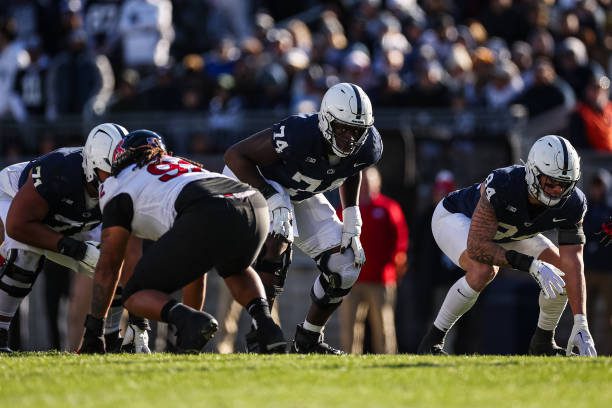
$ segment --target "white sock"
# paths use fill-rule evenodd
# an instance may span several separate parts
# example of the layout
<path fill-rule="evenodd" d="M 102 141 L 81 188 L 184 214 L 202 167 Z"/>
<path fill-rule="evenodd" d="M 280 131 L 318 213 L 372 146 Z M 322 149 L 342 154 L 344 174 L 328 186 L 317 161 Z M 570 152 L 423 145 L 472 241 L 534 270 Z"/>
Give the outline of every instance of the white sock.
<path fill-rule="evenodd" d="M 443 331 L 448 331 L 458 319 L 470 309 L 475 303 L 478 297 L 479 293 L 471 288 L 468 284 L 464 275 L 449 290 L 446 297 L 434 322 L 434 326 Z"/>
<path fill-rule="evenodd" d="M 566 294 L 562 294 L 553 299 L 546 299 L 540 290 L 539 301 L 540 312 L 537 325 L 540 329 L 551 331 L 556 328 L 566 306 L 568 300 Z"/>
<path fill-rule="evenodd" d="M 309 331 L 320 333 L 321 333 L 324 327 L 325 326 L 319 326 L 309 323 L 306 319 L 303 323 L 303 328 Z"/>
<path fill-rule="evenodd" d="M 105 325 L 104 332 L 107 334 L 115 332 L 120 330 L 120 325 L 123 313 L 123 306 L 111 306 L 105 321 Z"/>

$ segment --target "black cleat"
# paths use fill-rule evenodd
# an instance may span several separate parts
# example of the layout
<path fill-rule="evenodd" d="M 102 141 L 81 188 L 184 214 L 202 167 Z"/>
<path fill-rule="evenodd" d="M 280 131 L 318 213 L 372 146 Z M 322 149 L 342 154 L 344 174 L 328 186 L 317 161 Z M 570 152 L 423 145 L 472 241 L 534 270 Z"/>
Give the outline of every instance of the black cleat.
<path fill-rule="evenodd" d="M 537 327 L 535 332 L 530 341 L 528 352 L 529 355 L 544 356 L 566 356 L 566 350 L 557 345 L 554 339 L 554 331 L 548 331 Z"/>
<path fill-rule="evenodd" d="M 200 353 L 209 341 L 214 335 L 218 329 L 218 323 L 213 316 L 205 312 L 196 312 L 191 314 L 181 321 L 180 325 L 177 325 L 177 332 L 176 349 L 177 353 Z"/>
<path fill-rule="evenodd" d="M 284 337 L 281 329 L 271 318 L 266 327 L 261 327 L 256 330 L 252 328 L 250 332 L 246 335 L 247 352 L 251 353 L 272 354 L 283 354 L 287 353 L 287 342 Z"/>
<path fill-rule="evenodd" d="M 9 334 L 7 329 L 0 329 L 0 353 L 13 353 L 13 350 L 10 349 L 9 344 Z"/>
<path fill-rule="evenodd" d="M 344 351 L 337 349 L 324 342 L 322 333 L 314 332 L 304 329 L 301 324 L 297 326 L 295 336 L 291 348 L 291 353 L 302 354 L 317 354 L 340 355 L 346 355 Z"/>
<path fill-rule="evenodd" d="M 433 325 L 432 325 L 427 333 L 422 340 L 417 350 L 417 354 L 428 355 L 448 355 L 448 353 L 444 351 L 444 341 L 446 333 Z"/>

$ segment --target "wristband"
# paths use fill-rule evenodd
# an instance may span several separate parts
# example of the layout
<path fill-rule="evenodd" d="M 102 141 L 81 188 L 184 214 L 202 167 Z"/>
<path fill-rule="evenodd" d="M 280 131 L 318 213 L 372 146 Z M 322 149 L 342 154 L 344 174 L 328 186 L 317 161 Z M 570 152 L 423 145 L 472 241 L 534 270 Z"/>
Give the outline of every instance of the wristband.
<path fill-rule="evenodd" d="M 105 320 L 104 318 L 97 318 L 90 314 L 86 315 L 85 325 L 86 330 L 98 337 L 103 335 Z"/>
<path fill-rule="evenodd" d="M 527 272 L 529 272 L 530 267 L 534 259 L 533 257 L 513 250 L 508 250 L 505 254 L 506 259 L 511 266 L 515 269 Z"/>
<path fill-rule="evenodd" d="M 264 183 L 264 184 L 259 190 L 266 200 L 268 199 L 275 194 L 279 193 L 278 192 L 275 188 L 268 183 Z"/>
<path fill-rule="evenodd" d="M 58 251 L 59 253 L 73 258 L 79 261 L 83 260 L 85 256 L 87 249 L 87 245 L 82 241 L 77 240 L 67 236 L 63 236 L 59 241 L 57 245 Z"/>

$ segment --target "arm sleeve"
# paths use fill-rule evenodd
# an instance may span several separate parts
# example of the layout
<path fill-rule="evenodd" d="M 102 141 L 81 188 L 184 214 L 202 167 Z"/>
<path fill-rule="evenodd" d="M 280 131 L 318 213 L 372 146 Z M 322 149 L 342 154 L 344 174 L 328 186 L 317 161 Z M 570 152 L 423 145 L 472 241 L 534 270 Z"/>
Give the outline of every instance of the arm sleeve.
<path fill-rule="evenodd" d="M 125 192 L 114 197 L 105 205 L 102 217 L 103 229 L 114 226 L 120 226 L 130 231 L 132 230 L 131 225 L 133 217 L 133 203 L 131 197 Z"/>

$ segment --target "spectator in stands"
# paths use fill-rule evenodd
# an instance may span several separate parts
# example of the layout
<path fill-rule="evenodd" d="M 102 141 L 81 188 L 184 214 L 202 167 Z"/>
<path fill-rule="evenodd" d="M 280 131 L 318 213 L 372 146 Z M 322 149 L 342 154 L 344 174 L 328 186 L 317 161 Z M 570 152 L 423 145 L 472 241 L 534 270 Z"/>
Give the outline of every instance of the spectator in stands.
<path fill-rule="evenodd" d="M 27 66 L 18 71 L 15 82 L 15 93 L 17 97 L 17 119 L 23 122 L 27 118 L 44 118 L 47 107 L 47 74 L 49 66 L 49 58 L 43 51 L 41 42 L 38 37 L 32 37 L 26 44 L 26 48 L 29 56 L 30 62 Z"/>
<path fill-rule="evenodd" d="M 107 58 L 102 55 L 95 56 L 87 49 L 87 36 L 84 30 L 76 30 L 69 35 L 69 48 L 56 56 L 52 61 L 47 79 L 48 83 L 48 103 L 47 118 L 53 120 L 63 115 L 82 114 L 85 108 L 89 106 L 93 98 L 103 93 L 107 93 L 114 82 L 114 76 Z"/>
<path fill-rule="evenodd" d="M 146 73 L 154 71 L 156 67 L 163 67 L 169 63 L 170 47 L 174 37 L 174 31 L 172 25 L 172 3 L 168 0 L 126 0 L 122 7 L 118 26 L 123 52 L 123 62 L 126 68 L 134 68 Z"/>
<path fill-rule="evenodd" d="M 9 114 L 15 116 L 14 107 L 16 98 L 13 90 L 15 77 L 19 69 L 28 64 L 28 56 L 19 44 L 15 40 L 16 32 L 14 20 L 0 21 L 0 118 Z"/>
<path fill-rule="evenodd" d="M 493 70 L 491 79 L 484 88 L 484 94 L 486 106 L 496 109 L 502 109 L 507 107 L 513 99 L 521 93 L 524 87 L 519 71 L 515 64 L 508 60 L 503 60 L 498 62 Z"/>
<path fill-rule="evenodd" d="M 612 103 L 610 100 L 610 79 L 597 69 L 592 69 L 581 99 L 570 119 L 569 135 L 573 144 L 579 148 L 589 148 L 599 151 L 612 152 Z"/>
<path fill-rule="evenodd" d="M 558 78 L 553 65 L 551 61 L 541 56 L 534 64 L 534 80 L 533 84 L 527 87 L 514 101 L 514 102 L 525 106 L 531 119 L 558 107 L 564 107 L 568 112 L 574 107 L 575 101 L 575 97 L 571 88 L 566 82 Z"/>
<path fill-rule="evenodd" d="M 344 300 L 340 308 L 342 348 L 349 352 L 359 355 L 363 352 L 366 317 L 371 331 L 371 342 L 373 354 L 395 354 L 397 350 L 395 323 L 395 305 L 397 280 L 403 276 L 407 269 L 408 229 L 402 210 L 399 203 L 381 193 L 381 175 L 377 168 L 371 167 L 364 171 L 361 186 L 359 204 L 362 215 L 364 236 L 362 242 L 364 249 L 368 254 L 368 259 L 351 291 Z M 342 209 L 337 209 L 338 217 L 342 216 Z"/>

